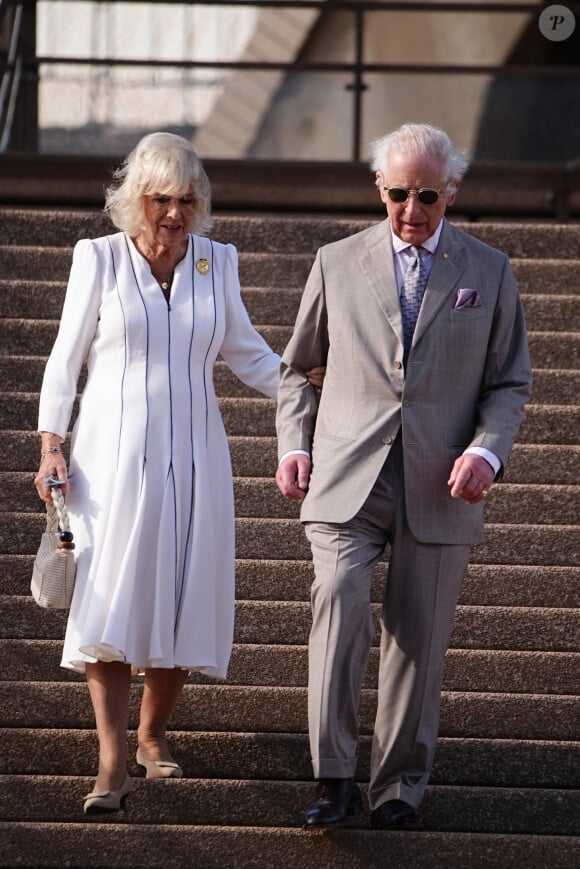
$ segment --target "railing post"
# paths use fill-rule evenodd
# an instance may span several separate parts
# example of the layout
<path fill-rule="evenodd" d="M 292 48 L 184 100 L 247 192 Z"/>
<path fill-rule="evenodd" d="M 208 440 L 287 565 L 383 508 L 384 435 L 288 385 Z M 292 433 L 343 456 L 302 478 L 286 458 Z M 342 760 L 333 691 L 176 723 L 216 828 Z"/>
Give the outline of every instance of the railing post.
<path fill-rule="evenodd" d="M 362 118 L 362 94 L 368 88 L 363 80 L 363 53 L 364 31 L 364 10 L 361 6 L 353 9 L 354 19 L 354 26 L 355 52 L 353 68 L 353 80 L 351 84 L 347 85 L 345 89 L 353 91 L 353 111 L 351 160 L 360 161 L 360 153 Z"/>
<path fill-rule="evenodd" d="M 22 73 L 10 140 L 9 149 L 13 151 L 38 152 L 38 64 L 36 60 L 36 23 L 37 17 L 36 0 L 25 0 L 23 7 L 22 27 L 19 48 L 19 53 L 22 58 Z"/>

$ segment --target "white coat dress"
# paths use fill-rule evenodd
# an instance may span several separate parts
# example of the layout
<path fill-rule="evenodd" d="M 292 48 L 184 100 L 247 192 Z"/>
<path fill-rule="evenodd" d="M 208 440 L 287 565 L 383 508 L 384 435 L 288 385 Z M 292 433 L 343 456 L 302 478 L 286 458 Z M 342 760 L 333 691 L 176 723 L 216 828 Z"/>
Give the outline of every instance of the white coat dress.
<path fill-rule="evenodd" d="M 244 383 L 276 398 L 280 360 L 253 327 L 241 299 L 236 248 L 200 236 L 190 235 L 186 255 L 176 267 L 169 305 L 146 262 L 127 235 L 121 232 L 101 238 L 77 242 L 58 335 L 45 370 L 40 400 L 39 429 L 65 436 L 70 422 L 81 366 L 87 360 L 87 378 L 72 435 L 70 460 L 71 490 L 67 504 L 76 545 L 77 577 L 64 643 L 62 666 L 79 671 L 91 661 L 124 661 L 141 670 L 146 667 L 187 668 L 218 678 L 226 677 L 233 639 L 234 611 L 234 516 L 232 475 L 227 440 L 214 388 L 213 369 L 218 353 Z"/>

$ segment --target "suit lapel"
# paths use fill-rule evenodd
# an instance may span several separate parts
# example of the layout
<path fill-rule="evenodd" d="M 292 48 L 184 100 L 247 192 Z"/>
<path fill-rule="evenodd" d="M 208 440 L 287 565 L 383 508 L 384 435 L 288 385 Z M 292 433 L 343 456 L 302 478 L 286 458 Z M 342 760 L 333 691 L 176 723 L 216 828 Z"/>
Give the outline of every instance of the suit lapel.
<path fill-rule="evenodd" d="M 364 247 L 360 254 L 359 262 L 361 270 L 370 286 L 374 299 L 388 321 L 393 331 L 402 345 L 403 339 L 403 329 L 394 264 L 394 258 L 391 241 L 390 222 L 386 220 L 377 225 L 367 237 Z"/>
<path fill-rule="evenodd" d="M 445 221 L 436 251 L 416 326 L 412 344 L 417 343 L 455 288 L 464 269 L 463 250 L 463 244 L 458 240 L 452 227 Z"/>

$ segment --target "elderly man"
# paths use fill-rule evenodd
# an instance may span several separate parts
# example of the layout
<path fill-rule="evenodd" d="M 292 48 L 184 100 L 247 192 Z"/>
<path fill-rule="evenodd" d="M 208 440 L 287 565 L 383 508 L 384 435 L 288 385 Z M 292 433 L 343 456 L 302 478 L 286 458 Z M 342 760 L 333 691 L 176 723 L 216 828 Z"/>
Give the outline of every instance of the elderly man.
<path fill-rule="evenodd" d="M 451 226 L 444 217 L 467 168 L 467 160 L 444 132 L 427 124 L 409 124 L 371 144 L 372 166 L 388 220 L 319 250 L 308 280 L 293 335 L 283 356 L 277 420 L 280 462 L 276 478 L 284 497 L 303 500 L 301 516 L 312 551 L 315 576 L 311 596 L 313 618 L 309 646 L 309 734 L 317 797 L 304 815 L 306 827 L 337 826 L 362 809 L 361 794 L 356 784 L 357 716 L 361 688 L 374 631 L 370 602 L 372 571 L 389 543 L 389 565 L 382 601 L 378 703 L 372 746 L 369 797 L 372 827 L 387 829 L 422 829 L 420 806 L 429 777 L 437 739 L 442 675 L 459 589 L 468 564 L 471 544 L 483 540 L 483 502 L 493 483 L 502 472 L 521 422 L 532 381 L 522 306 L 507 256 Z M 327 365 L 322 396 L 309 385 L 305 372 L 315 365 Z"/>

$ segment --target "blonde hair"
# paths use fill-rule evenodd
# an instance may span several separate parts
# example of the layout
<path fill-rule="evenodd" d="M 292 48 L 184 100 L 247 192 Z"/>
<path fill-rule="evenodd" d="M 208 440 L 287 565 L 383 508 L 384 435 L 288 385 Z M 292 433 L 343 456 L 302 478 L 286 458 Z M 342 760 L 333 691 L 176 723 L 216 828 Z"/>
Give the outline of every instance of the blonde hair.
<path fill-rule="evenodd" d="M 143 137 L 114 174 L 114 183 L 107 189 L 104 209 L 116 227 L 134 236 L 140 231 L 144 217 L 143 196 L 155 193 L 173 196 L 182 196 L 193 187 L 194 211 L 189 231 L 198 234 L 207 234 L 212 224 L 210 216 L 211 206 L 211 190 L 208 178 L 201 162 L 188 140 L 175 134 L 164 132 L 156 132 Z"/>
<path fill-rule="evenodd" d="M 389 158 L 393 151 L 405 151 L 417 156 L 433 156 L 440 159 L 443 174 L 447 179 L 448 188 L 458 187 L 469 166 L 469 160 L 466 152 L 456 147 L 447 134 L 442 130 L 427 123 L 408 123 L 391 133 L 371 142 L 369 146 L 370 166 L 374 172 L 381 172 L 386 178 Z"/>

